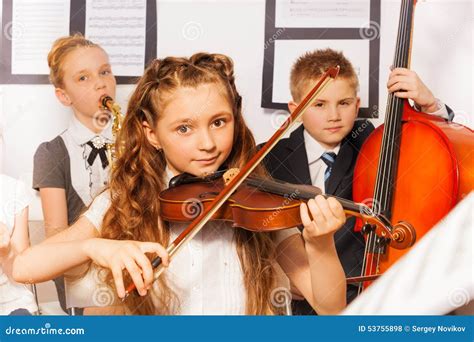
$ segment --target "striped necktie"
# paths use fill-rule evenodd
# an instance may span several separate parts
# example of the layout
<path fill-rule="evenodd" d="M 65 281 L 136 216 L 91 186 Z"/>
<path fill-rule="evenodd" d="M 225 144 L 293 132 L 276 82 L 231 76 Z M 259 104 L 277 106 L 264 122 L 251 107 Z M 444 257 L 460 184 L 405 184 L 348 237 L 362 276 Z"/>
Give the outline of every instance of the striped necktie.
<path fill-rule="evenodd" d="M 327 166 L 324 175 L 325 188 L 327 189 L 328 185 L 328 180 L 331 174 L 332 168 L 336 158 L 336 154 L 333 152 L 325 152 L 321 155 L 321 159 Z"/>

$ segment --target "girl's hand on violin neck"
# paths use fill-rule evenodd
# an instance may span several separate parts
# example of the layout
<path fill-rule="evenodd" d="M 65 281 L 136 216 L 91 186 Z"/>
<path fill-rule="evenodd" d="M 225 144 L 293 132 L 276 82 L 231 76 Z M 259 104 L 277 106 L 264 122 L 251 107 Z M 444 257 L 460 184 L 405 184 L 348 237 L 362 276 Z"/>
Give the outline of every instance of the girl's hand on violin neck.
<path fill-rule="evenodd" d="M 315 246 L 316 247 L 326 247 L 330 243 L 334 244 L 333 234 L 345 223 L 346 218 L 341 204 L 336 199 L 332 198 L 326 199 L 323 196 L 319 195 L 313 199 L 309 200 L 307 204 L 302 203 L 300 206 L 300 213 L 303 225 L 304 226 L 303 235 L 305 242 Z"/>
<path fill-rule="evenodd" d="M 436 99 L 428 87 L 426 86 L 415 72 L 405 68 L 394 68 L 390 74 L 387 84 L 388 91 L 395 94 L 396 97 L 407 99 L 412 99 L 420 108 L 422 112 L 429 113 L 433 113 L 438 109 Z"/>
<path fill-rule="evenodd" d="M 10 233 L 5 224 L 4 224 L 0 222 L 0 258 L 5 256 L 9 254 L 10 248 Z"/>
<path fill-rule="evenodd" d="M 147 291 L 151 286 L 154 280 L 154 274 L 150 260 L 146 257 L 145 253 L 154 253 L 162 259 L 163 266 L 167 267 L 169 264 L 169 258 L 166 249 L 158 243 L 123 240 L 113 240 L 107 239 L 96 238 L 88 240 L 85 249 L 88 256 L 97 264 L 111 270 L 114 280 L 118 296 L 122 299 L 125 295 L 125 288 L 122 271 L 126 269 L 130 275 L 140 295 L 146 295 Z"/>

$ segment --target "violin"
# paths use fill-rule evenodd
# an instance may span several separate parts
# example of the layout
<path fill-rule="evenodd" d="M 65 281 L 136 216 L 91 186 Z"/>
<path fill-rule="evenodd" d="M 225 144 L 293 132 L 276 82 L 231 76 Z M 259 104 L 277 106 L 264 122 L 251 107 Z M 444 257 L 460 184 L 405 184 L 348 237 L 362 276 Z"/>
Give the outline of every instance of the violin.
<path fill-rule="evenodd" d="M 335 79 L 339 72 L 339 65 L 328 69 L 293 112 L 261 149 L 256 152 L 253 156 L 242 168 L 238 174 L 232 177 L 208 205 L 204 209 L 183 231 L 167 248 L 170 259 L 183 247 L 186 242 L 191 240 L 219 210 L 226 202 L 229 198 L 252 172 L 284 135 L 289 131 L 293 124 L 299 120 L 306 109 L 313 104 L 317 97 L 330 82 Z M 164 269 L 160 257 L 156 257 L 151 263 L 153 268 L 156 268 L 154 275 L 155 279 L 159 276 Z M 135 288 L 134 282 L 127 287 L 123 300 L 125 300 L 128 296 Z"/>
<path fill-rule="evenodd" d="M 367 205 L 332 196 L 324 195 L 317 186 L 294 184 L 258 176 L 250 175 L 245 180 L 213 216 L 210 220 L 218 220 L 231 221 L 234 227 L 257 232 L 268 232 L 295 227 L 302 225 L 299 208 L 301 203 L 304 203 L 318 195 L 328 198 L 332 197 L 339 201 L 347 215 L 356 216 L 380 230 L 380 234 L 386 237 L 388 243 L 394 248 L 403 249 L 412 245 L 415 240 L 415 230 L 408 222 L 400 222 L 393 226 L 385 217 L 376 213 Z M 204 177 L 198 177 L 185 173 L 173 177 L 169 183 L 169 188 L 159 194 L 161 218 L 168 222 L 187 223 L 200 216 L 214 200 L 223 189 L 228 181 L 238 173 L 239 169 L 231 169 L 216 172 Z"/>

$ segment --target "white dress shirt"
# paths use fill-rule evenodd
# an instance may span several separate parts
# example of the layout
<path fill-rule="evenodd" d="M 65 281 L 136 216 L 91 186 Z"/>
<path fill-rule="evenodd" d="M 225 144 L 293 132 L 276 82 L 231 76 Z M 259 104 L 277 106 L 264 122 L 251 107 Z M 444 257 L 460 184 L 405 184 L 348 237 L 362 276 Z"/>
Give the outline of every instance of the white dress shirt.
<path fill-rule="evenodd" d="M 305 129 L 303 133 L 304 137 L 305 147 L 307 155 L 310 174 L 311 180 L 312 185 L 317 187 L 321 189 L 325 193 L 325 188 L 324 175 L 328 167 L 321 158 L 321 155 L 325 152 L 333 152 L 337 155 L 340 149 L 340 143 L 335 148 L 331 149 L 326 149 L 317 141 L 316 141 Z"/>
<path fill-rule="evenodd" d="M 61 134 L 69 154 L 72 186 L 87 207 L 92 201 L 92 200 L 108 183 L 110 168 L 103 168 L 101 163 L 100 156 L 97 155 L 92 165 L 89 165 L 87 160 L 92 148 L 86 143 L 96 137 L 98 137 L 106 143 L 113 143 L 113 138 L 110 123 L 100 134 L 96 134 L 85 126 L 74 116 L 72 116 L 68 129 Z"/>

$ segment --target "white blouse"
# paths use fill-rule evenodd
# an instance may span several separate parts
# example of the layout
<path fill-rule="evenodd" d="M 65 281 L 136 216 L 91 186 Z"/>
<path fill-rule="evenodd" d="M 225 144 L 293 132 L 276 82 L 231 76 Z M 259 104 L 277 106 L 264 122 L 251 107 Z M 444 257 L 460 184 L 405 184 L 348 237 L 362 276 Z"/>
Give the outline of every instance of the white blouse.
<path fill-rule="evenodd" d="M 29 204 L 31 197 L 24 183 L 20 182 L 13 178 L 4 175 L 0 175 L 0 220 L 7 228 L 10 234 L 13 234 L 15 217 L 23 211 Z M 26 309 L 31 313 L 38 311 L 33 295 L 24 284 L 20 284 L 12 280 L 3 270 L 0 261 L 0 315 L 7 315 L 13 311 L 21 308 Z"/>
<path fill-rule="evenodd" d="M 245 314 L 246 295 L 241 266 L 236 247 L 236 243 L 233 237 L 234 229 L 227 221 L 212 221 L 205 225 L 199 233 L 191 240 L 174 256 L 165 272 L 170 286 L 180 300 L 180 309 L 175 310 L 174 314 L 193 315 L 241 315 Z M 110 204 L 110 192 L 104 192 L 96 198 L 90 208 L 84 215 L 99 231 L 103 217 Z M 294 234 L 299 234 L 297 227 L 283 231 L 279 231 L 276 235 L 276 244 Z M 172 241 L 186 228 L 186 224 L 170 224 L 170 240 Z M 284 286 L 288 288 L 288 280 L 285 275 Z"/>

